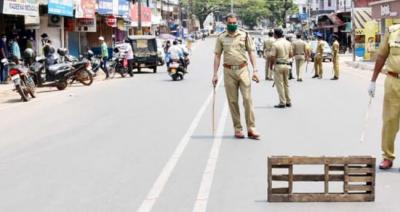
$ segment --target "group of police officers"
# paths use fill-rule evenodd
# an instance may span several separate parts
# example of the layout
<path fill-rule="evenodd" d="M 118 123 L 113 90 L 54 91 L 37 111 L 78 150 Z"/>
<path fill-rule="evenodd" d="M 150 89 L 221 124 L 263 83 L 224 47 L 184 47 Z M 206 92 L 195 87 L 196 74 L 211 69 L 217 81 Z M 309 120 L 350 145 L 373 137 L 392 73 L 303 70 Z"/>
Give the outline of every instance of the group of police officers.
<path fill-rule="evenodd" d="M 214 67 L 214 71 L 212 82 L 215 88 L 219 80 L 218 71 L 221 61 L 222 53 L 224 58 L 223 64 L 224 70 L 224 79 L 225 89 L 232 118 L 235 132 L 235 137 L 240 139 L 245 138 L 240 120 L 239 97 L 239 91 L 242 94 L 246 121 L 248 138 L 258 140 L 262 137 L 255 131 L 255 118 L 251 94 L 251 80 L 258 83 L 260 79 L 256 65 L 256 57 L 254 51 L 254 46 L 248 33 L 238 28 L 236 15 L 232 13 L 226 16 L 227 31 L 220 34 L 217 39 L 215 48 Z M 400 126 L 400 25 L 394 25 L 388 29 L 386 33 L 377 56 L 376 63 L 368 91 L 371 97 L 374 97 L 377 77 L 382 71 L 387 74 L 385 85 L 383 113 L 382 145 L 383 159 L 379 166 L 380 169 L 390 169 L 395 158 L 394 149 L 395 138 Z M 265 71 L 265 80 L 274 80 L 279 96 L 279 104 L 274 107 L 279 108 L 292 107 L 288 84 L 290 68 L 289 63 L 293 57 L 296 64 L 297 81 L 302 83 L 302 68 L 305 62 L 310 60 L 311 54 L 310 46 L 297 35 L 297 40 L 290 42 L 284 37 L 282 28 L 275 28 L 274 32 L 270 32 L 264 42 L 264 56 L 266 60 Z M 318 40 L 316 52 L 314 58 L 314 67 L 315 73 L 313 77 L 321 79 L 323 75 L 323 67 L 322 65 L 325 41 L 324 42 L 321 34 L 317 34 Z M 333 80 L 339 80 L 339 43 L 336 36 L 332 47 L 332 58 L 334 74 Z M 250 70 L 248 67 L 248 57 L 253 68 L 252 76 L 250 78 Z"/>

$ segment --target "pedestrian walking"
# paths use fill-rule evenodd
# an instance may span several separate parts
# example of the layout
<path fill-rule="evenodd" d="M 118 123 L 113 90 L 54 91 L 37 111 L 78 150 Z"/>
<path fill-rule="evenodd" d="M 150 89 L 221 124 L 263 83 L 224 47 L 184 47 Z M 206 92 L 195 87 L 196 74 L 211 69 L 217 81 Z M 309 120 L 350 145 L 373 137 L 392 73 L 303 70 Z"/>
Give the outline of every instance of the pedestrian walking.
<path fill-rule="evenodd" d="M 272 81 L 273 79 L 273 73 L 271 69 L 270 70 L 271 52 L 272 46 L 275 41 L 274 35 L 272 31 L 270 31 L 269 33 L 268 31 L 268 36 L 264 41 L 263 45 L 264 57 L 266 61 L 265 66 L 265 80 Z"/>
<path fill-rule="evenodd" d="M 1 37 L 0 44 L 0 83 L 7 83 L 8 77 L 8 68 L 6 64 L 5 66 L 2 62 L 3 59 L 7 59 L 9 57 L 9 53 L 7 44 L 7 40 L 6 35 L 2 35 Z"/>
<path fill-rule="evenodd" d="M 318 32 L 317 34 L 316 34 L 318 38 L 317 47 L 316 53 L 314 59 L 314 65 L 315 75 L 312 77 L 322 79 L 323 71 L 323 63 L 322 65 L 323 58 L 323 54 L 325 42 L 323 40 L 322 34 Z"/>
<path fill-rule="evenodd" d="M 303 81 L 302 76 L 302 68 L 305 62 L 305 60 L 308 60 L 308 55 L 307 46 L 306 42 L 301 39 L 301 34 L 297 34 L 296 36 L 296 40 L 292 43 L 293 52 L 296 65 L 296 75 L 298 83 Z"/>
<path fill-rule="evenodd" d="M 378 167 L 381 169 L 390 169 L 392 166 L 395 158 L 394 147 L 396 135 L 399 131 L 400 117 L 400 60 L 399 56 L 400 50 L 400 24 L 389 27 L 385 34 L 378 52 L 375 66 L 368 92 L 371 97 L 375 96 L 376 81 L 384 66 L 384 72 L 388 73 L 385 80 L 384 91 L 383 114 L 382 142 L 381 146 L 383 154 L 383 160 Z"/>
<path fill-rule="evenodd" d="M 109 74 L 107 66 L 107 61 L 109 57 L 108 51 L 108 47 L 105 41 L 103 36 L 101 36 L 100 35 L 99 40 L 101 43 L 100 47 L 101 51 L 101 63 L 100 65 L 102 69 L 106 75 L 106 79 L 110 78 L 109 77 Z"/>
<path fill-rule="evenodd" d="M 338 41 L 338 37 L 337 36 L 333 36 L 334 41 L 332 47 L 333 58 L 332 60 L 333 64 L 334 76 L 331 80 L 338 80 L 339 78 L 339 52 L 340 46 Z"/>
<path fill-rule="evenodd" d="M 231 13 L 226 16 L 225 20 L 227 24 L 227 30 L 218 36 L 215 47 L 214 68 L 214 73 L 212 81 L 214 87 L 218 81 L 218 71 L 221 60 L 221 55 L 224 54 L 224 61 L 223 65 L 224 69 L 224 79 L 225 89 L 233 122 L 235 133 L 235 137 L 240 139 L 245 138 L 240 120 L 239 97 L 239 89 L 242 95 L 245 112 L 245 116 L 248 134 L 249 139 L 260 140 L 260 135 L 256 132 L 255 125 L 255 118 L 251 94 L 251 79 L 255 81 L 259 82 L 258 72 L 256 68 L 256 56 L 254 52 L 254 46 L 251 38 L 248 33 L 238 28 L 238 19 L 236 15 Z M 250 78 L 250 73 L 247 62 L 248 60 L 246 54 L 249 56 L 253 69 L 253 73 L 252 78 Z"/>
<path fill-rule="evenodd" d="M 283 30 L 277 27 L 274 31 L 275 38 L 277 39 L 272 48 L 271 53 L 271 68 L 274 72 L 274 82 L 276 86 L 279 97 L 279 104 L 274 106 L 276 108 L 280 108 L 291 107 L 292 105 L 290 97 L 289 88 L 289 76 L 288 78 L 289 72 L 289 64 L 290 60 L 293 56 L 292 44 L 284 38 L 283 34 Z"/>
<path fill-rule="evenodd" d="M 12 38 L 11 43 L 11 55 L 17 57 L 15 58 L 21 59 L 21 55 L 20 48 L 18 42 L 19 37 L 20 36 L 16 35 Z"/>

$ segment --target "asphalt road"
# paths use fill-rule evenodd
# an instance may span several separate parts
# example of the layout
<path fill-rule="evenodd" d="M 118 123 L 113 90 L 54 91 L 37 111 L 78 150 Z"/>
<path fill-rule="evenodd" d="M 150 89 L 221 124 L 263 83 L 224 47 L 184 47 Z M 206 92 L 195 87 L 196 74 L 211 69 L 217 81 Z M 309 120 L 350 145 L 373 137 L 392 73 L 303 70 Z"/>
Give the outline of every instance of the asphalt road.
<path fill-rule="evenodd" d="M 262 141 L 233 139 L 232 123 L 227 109 L 223 83 L 218 87 L 216 99 L 216 137 L 212 131 L 212 91 L 211 82 L 214 39 L 198 42 L 193 54 L 190 72 L 182 82 L 172 82 L 163 68 L 158 74 L 136 74 L 134 78 L 118 79 L 97 82 L 89 88 L 78 86 L 60 92 L 51 90 L 39 94 L 37 99 L 22 104 L 11 101 L 0 106 L 0 211 L 50 211 L 144 211 L 167 212 L 206 211 L 215 212 L 228 211 L 395 211 L 400 204 L 397 200 L 397 192 L 400 188 L 398 165 L 391 171 L 377 173 L 376 201 L 371 203 L 266 203 L 267 168 L 266 157 L 273 155 L 327 156 L 374 155 L 380 160 L 380 139 L 383 86 L 383 76 L 378 83 L 377 96 L 372 103 L 364 142 L 360 141 L 369 100 L 367 89 L 371 72 L 343 67 L 340 81 L 330 81 L 332 74 L 332 64 L 326 63 L 324 80 L 311 79 L 311 69 L 306 73 L 302 83 L 291 81 L 290 87 L 292 94 L 293 108 L 280 110 L 272 107 L 279 102 L 272 82 L 253 83 L 253 100 L 255 108 L 257 128 L 262 135 Z M 295 191 L 322 191 L 324 185 L 318 184 L 295 184 Z M 294 173 L 303 173 L 323 170 L 304 167 Z M 258 69 L 263 70 L 264 60 L 258 59 Z M 331 188 L 340 188 L 339 184 Z"/>

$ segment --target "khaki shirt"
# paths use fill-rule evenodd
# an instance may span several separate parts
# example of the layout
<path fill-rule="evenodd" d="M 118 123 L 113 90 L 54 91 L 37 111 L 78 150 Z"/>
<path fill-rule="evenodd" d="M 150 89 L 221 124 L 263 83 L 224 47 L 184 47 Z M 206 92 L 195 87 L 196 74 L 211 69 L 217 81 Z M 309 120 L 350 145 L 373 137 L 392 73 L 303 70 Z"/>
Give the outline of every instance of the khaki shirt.
<path fill-rule="evenodd" d="M 289 56 L 294 53 L 293 52 L 292 48 L 292 44 L 284 38 L 279 38 L 273 44 L 273 46 L 271 52 L 271 56 L 275 57 L 276 58 L 276 62 L 288 63 L 289 61 Z"/>
<path fill-rule="evenodd" d="M 264 56 L 270 56 L 267 54 L 269 54 L 272 48 L 273 43 L 275 42 L 275 38 L 271 37 L 269 37 L 265 39 L 264 42 L 263 46 Z"/>
<path fill-rule="evenodd" d="M 306 47 L 307 43 L 300 39 L 298 39 L 296 40 L 292 43 L 293 53 L 295 55 L 305 55 L 306 53 Z"/>
<path fill-rule="evenodd" d="M 332 46 L 333 56 L 336 57 L 338 56 L 339 52 L 339 48 L 340 46 L 338 41 L 334 41 L 333 45 Z"/>
<path fill-rule="evenodd" d="M 317 54 L 321 55 L 322 57 L 324 50 L 325 42 L 321 40 L 319 42 L 318 40 L 317 49 Z"/>
<path fill-rule="evenodd" d="M 216 43 L 215 50 L 215 54 L 220 54 L 224 53 L 224 64 L 233 65 L 240 65 L 244 63 L 248 60 L 247 56 L 248 52 L 254 51 L 254 46 L 251 38 L 249 34 L 242 30 L 237 30 L 232 36 L 228 32 L 224 32 L 218 36 Z"/>
<path fill-rule="evenodd" d="M 386 58 L 387 58 L 385 68 L 384 66 L 384 71 L 388 71 L 393 72 L 400 73 L 400 24 L 397 25 L 394 25 L 388 28 L 390 29 L 386 31 L 383 41 L 382 39 L 382 41 L 378 54 Z"/>

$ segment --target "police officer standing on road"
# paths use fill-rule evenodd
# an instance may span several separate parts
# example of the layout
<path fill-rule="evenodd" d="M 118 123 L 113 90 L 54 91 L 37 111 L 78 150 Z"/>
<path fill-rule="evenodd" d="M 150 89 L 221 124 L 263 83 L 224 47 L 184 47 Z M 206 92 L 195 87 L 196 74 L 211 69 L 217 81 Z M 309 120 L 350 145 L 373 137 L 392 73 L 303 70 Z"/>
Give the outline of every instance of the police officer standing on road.
<path fill-rule="evenodd" d="M 272 31 L 271 31 L 269 32 L 268 33 L 268 39 L 267 37 L 264 41 L 263 48 L 264 53 L 264 57 L 266 61 L 265 74 L 265 80 L 273 81 L 272 75 L 272 71 L 270 68 L 271 53 L 272 45 L 275 41 L 275 39 Z"/>
<path fill-rule="evenodd" d="M 301 69 L 304 64 L 305 60 L 308 60 L 308 52 L 306 49 L 306 42 L 301 39 L 301 34 L 297 34 L 296 37 L 297 39 L 293 42 L 292 46 L 295 60 L 296 66 L 297 81 L 300 82 L 302 82 L 302 73 Z"/>
<path fill-rule="evenodd" d="M 338 37 L 336 35 L 334 36 L 333 37 L 334 41 L 332 47 L 333 58 L 332 60 L 333 64 L 334 76 L 331 80 L 338 80 L 339 78 L 339 52 L 340 46 L 338 41 Z"/>
<path fill-rule="evenodd" d="M 322 34 L 318 32 L 317 35 L 318 38 L 317 49 L 314 59 L 314 63 L 315 75 L 312 77 L 322 79 L 323 71 L 323 63 L 322 65 L 323 58 L 323 54 L 324 50 L 325 42 L 323 41 Z"/>
<path fill-rule="evenodd" d="M 292 105 L 289 92 L 288 78 L 289 72 L 289 61 L 293 56 L 292 44 L 284 38 L 283 34 L 283 30 L 279 28 L 274 30 L 275 39 L 277 39 L 272 48 L 271 53 L 271 68 L 274 72 L 274 77 L 275 83 L 280 100 L 279 104 L 274 107 L 279 108 L 291 107 Z"/>
<path fill-rule="evenodd" d="M 253 69 L 252 79 L 258 83 L 259 81 L 258 71 L 256 69 L 256 58 L 253 45 L 252 40 L 248 33 L 240 29 L 237 29 L 237 16 L 232 13 L 227 15 L 225 20 L 227 23 L 227 31 L 219 35 L 216 42 L 214 62 L 214 73 L 212 81 L 214 88 L 217 84 L 218 80 L 218 71 L 220 64 L 222 52 L 224 55 L 224 79 L 225 89 L 234 126 L 235 132 L 235 137 L 241 139 L 245 137 L 242 131 L 243 129 L 240 120 L 240 113 L 238 96 L 240 91 L 242 95 L 245 112 L 245 116 L 248 133 L 248 137 L 251 139 L 260 140 L 260 135 L 255 130 L 255 118 L 251 94 L 251 80 L 247 61 L 246 52 L 249 56 Z"/>
<path fill-rule="evenodd" d="M 275 41 L 274 34 L 275 33 L 271 31 L 269 32 L 268 33 L 268 38 L 264 40 L 264 49 L 265 67 L 265 80 L 273 80 L 272 77 L 272 71 L 273 70 L 269 69 L 271 65 L 271 53 L 272 45 Z"/>
<path fill-rule="evenodd" d="M 370 85 L 368 91 L 371 97 L 374 97 L 375 93 L 375 85 L 379 74 L 383 69 L 387 76 L 385 80 L 384 91 L 383 116 L 382 141 L 381 147 L 383 152 L 383 160 L 378 168 L 383 169 L 390 169 L 392 166 L 395 158 L 394 149 L 395 138 L 399 130 L 400 116 L 400 56 L 399 58 L 400 50 L 400 24 L 391 26 L 385 34 L 380 47 Z M 386 66 L 384 66 L 386 61 Z"/>

